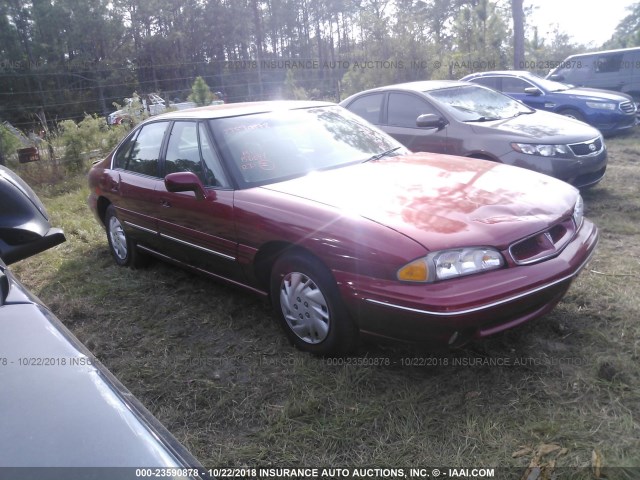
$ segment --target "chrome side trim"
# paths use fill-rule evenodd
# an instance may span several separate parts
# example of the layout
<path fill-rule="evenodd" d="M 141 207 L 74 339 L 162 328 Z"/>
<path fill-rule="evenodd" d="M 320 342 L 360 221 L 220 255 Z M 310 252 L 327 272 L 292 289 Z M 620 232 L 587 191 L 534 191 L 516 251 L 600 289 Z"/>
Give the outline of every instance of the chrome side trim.
<path fill-rule="evenodd" d="M 578 275 L 579 273 L 590 260 L 595 252 L 595 247 L 587 258 L 576 271 L 562 278 L 535 288 L 531 290 L 494 302 L 477 307 L 463 310 L 459 310 L 448 312 L 430 311 L 388 303 L 373 299 L 368 298 L 364 299 L 366 302 L 414 313 L 442 317 L 451 317 L 473 313 L 488 309 L 517 300 L 554 286 L 558 284 L 566 281 Z"/>
<path fill-rule="evenodd" d="M 149 233 L 156 235 L 158 232 L 155 230 L 144 227 L 138 225 L 128 221 L 124 221 L 123 223 L 133 228 Z"/>
<path fill-rule="evenodd" d="M 180 239 L 167 235 L 163 233 L 159 233 L 162 238 L 170 240 L 202 251 L 211 254 L 231 261 L 235 261 L 236 257 L 212 250 Z"/>
<path fill-rule="evenodd" d="M 228 278 L 198 267 L 191 264 L 187 264 L 143 245 L 137 245 L 137 248 L 164 260 L 177 265 L 211 277 L 215 279 L 220 280 L 245 289 L 264 297 L 268 297 L 269 293 L 265 291 L 237 281 Z"/>

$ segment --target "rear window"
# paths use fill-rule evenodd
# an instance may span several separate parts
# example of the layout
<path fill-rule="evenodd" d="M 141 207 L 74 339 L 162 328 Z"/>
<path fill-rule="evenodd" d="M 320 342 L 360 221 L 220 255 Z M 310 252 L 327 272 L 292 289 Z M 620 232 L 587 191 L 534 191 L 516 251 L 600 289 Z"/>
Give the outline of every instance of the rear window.
<path fill-rule="evenodd" d="M 479 77 L 469 80 L 473 83 L 479 84 L 489 88 L 491 88 L 495 90 L 500 90 L 498 82 L 498 78 L 494 77 Z"/>
<path fill-rule="evenodd" d="M 374 124 L 379 124 L 383 98 L 385 94 L 381 93 L 371 94 L 359 98 L 348 105 L 347 109 Z"/>

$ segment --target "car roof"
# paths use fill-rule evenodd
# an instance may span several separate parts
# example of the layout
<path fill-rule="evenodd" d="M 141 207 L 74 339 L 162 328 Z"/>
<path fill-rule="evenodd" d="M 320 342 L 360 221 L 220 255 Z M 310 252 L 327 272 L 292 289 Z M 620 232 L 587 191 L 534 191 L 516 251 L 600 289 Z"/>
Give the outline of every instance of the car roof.
<path fill-rule="evenodd" d="M 590 52 L 580 53 L 573 54 L 567 57 L 567 59 L 571 58 L 587 56 L 596 56 L 606 54 L 626 53 L 627 52 L 640 50 L 640 47 L 636 46 L 637 47 L 622 48 L 618 49 L 604 50 Z"/>
<path fill-rule="evenodd" d="M 390 88 L 392 87 L 410 90 L 421 91 L 431 91 L 449 87 L 459 86 L 463 85 L 467 85 L 467 83 L 456 80 L 426 80 L 424 81 L 420 81 L 403 83 L 390 86 Z"/>
<path fill-rule="evenodd" d="M 368 90 L 367 92 L 377 91 L 398 90 L 408 90 L 412 91 L 425 92 L 437 90 L 450 87 L 469 85 L 467 82 L 456 80 L 426 80 L 422 81 L 418 81 L 395 84 L 389 85 Z"/>
<path fill-rule="evenodd" d="M 335 104 L 330 102 L 281 100 L 282 101 L 268 101 L 252 102 L 232 103 L 199 107 L 165 113 L 153 117 L 149 120 L 168 119 L 211 119 L 253 114 L 270 112 L 280 110 L 287 110 L 329 106 L 334 106 Z"/>
<path fill-rule="evenodd" d="M 475 78 L 485 76 L 503 75 L 508 76 L 531 77 L 538 77 L 531 72 L 523 70 L 497 70 L 495 71 L 488 71 L 473 73 L 468 75 L 462 78 Z"/>

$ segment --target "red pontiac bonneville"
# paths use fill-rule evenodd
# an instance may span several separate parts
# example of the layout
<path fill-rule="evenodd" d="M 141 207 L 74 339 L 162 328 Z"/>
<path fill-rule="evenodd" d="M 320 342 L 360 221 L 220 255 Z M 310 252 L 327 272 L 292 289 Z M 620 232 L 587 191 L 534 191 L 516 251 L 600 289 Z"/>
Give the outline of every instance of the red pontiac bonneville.
<path fill-rule="evenodd" d="M 117 264 L 136 266 L 149 254 L 270 297 L 287 334 L 297 347 L 318 354 L 345 352 L 355 345 L 359 333 L 412 341 L 435 341 L 456 345 L 510 328 L 551 311 L 594 251 L 598 236 L 596 227 L 583 217 L 583 204 L 577 189 L 561 181 L 530 171 L 487 161 L 427 153 L 412 154 L 393 139 L 337 105 L 321 102 L 263 102 L 198 108 L 160 115 L 140 125 L 105 159 L 95 164 L 89 175 L 91 208 L 106 230 L 111 251 Z"/>

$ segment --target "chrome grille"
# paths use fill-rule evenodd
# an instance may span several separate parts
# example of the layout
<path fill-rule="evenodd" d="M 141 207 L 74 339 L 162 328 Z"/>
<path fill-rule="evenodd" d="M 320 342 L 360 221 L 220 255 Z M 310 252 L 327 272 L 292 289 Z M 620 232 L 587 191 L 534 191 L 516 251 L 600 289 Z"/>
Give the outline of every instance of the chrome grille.
<path fill-rule="evenodd" d="M 593 155 L 598 153 L 602 150 L 603 146 L 603 142 L 601 137 L 588 141 L 569 145 L 569 146 L 575 156 L 584 156 Z"/>
<path fill-rule="evenodd" d="M 636 112 L 636 107 L 634 103 L 630 101 L 626 101 L 628 102 L 621 102 L 619 106 L 622 111 L 626 113 L 632 113 Z"/>
<path fill-rule="evenodd" d="M 516 264 L 523 265 L 535 263 L 554 256 L 560 253 L 573 237 L 576 231 L 576 226 L 573 219 L 568 219 L 544 231 L 520 241 L 510 246 L 509 251 L 512 258 Z"/>

